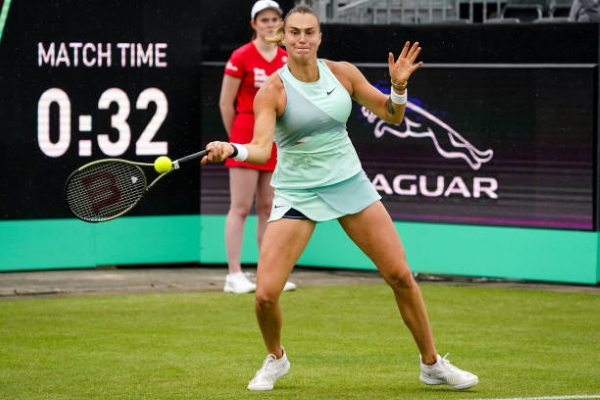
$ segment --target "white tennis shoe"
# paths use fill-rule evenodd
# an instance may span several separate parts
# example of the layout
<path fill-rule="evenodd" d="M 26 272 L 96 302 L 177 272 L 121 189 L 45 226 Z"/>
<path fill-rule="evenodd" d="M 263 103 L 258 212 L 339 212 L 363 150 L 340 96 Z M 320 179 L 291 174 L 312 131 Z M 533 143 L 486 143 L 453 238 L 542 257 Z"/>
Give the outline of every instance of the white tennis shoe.
<path fill-rule="evenodd" d="M 227 274 L 224 287 L 224 292 L 236 293 L 238 294 L 254 292 L 256 289 L 256 284 L 250 281 L 247 277 L 248 273 L 238 272 L 239 273 Z M 284 286 L 283 291 L 292 291 L 297 288 L 296 284 L 288 281 Z"/>
<path fill-rule="evenodd" d="M 239 273 L 228 274 L 225 280 L 224 291 L 226 292 L 239 294 L 246 293 L 254 292 L 256 289 L 256 284 L 250 281 L 243 272 L 237 272 Z"/>
<path fill-rule="evenodd" d="M 424 383 L 430 385 L 435 385 L 446 384 L 457 390 L 467 389 L 478 384 L 478 377 L 470 372 L 464 371 L 451 364 L 446 358 L 448 355 L 447 353 L 443 358 L 438 355 L 436 363 L 430 366 L 425 364 L 421 361 L 421 367 L 420 380 Z"/>
<path fill-rule="evenodd" d="M 275 382 L 289 371 L 290 365 L 285 352 L 282 347 L 283 355 L 280 359 L 277 359 L 275 355 L 271 354 L 268 355 L 263 363 L 262 367 L 258 370 L 253 378 L 248 384 L 247 389 L 253 391 L 263 391 L 272 390 Z"/>

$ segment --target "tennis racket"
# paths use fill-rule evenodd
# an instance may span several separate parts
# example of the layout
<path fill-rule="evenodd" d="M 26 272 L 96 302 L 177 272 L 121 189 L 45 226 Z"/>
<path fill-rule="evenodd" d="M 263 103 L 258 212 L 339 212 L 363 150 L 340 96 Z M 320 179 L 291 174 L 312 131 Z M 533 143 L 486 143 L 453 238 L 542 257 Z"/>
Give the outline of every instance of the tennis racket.
<path fill-rule="evenodd" d="M 64 189 L 64 197 L 70 211 L 78 218 L 84 221 L 93 223 L 108 221 L 123 215 L 132 210 L 152 187 L 169 173 L 180 168 L 181 164 L 200 159 L 208 153 L 204 150 L 173 161 L 172 167 L 169 171 L 158 174 L 148 185 L 147 173 L 152 171 L 156 174 L 153 163 L 136 162 L 120 159 L 103 159 L 91 162 L 80 167 L 68 176 Z"/>

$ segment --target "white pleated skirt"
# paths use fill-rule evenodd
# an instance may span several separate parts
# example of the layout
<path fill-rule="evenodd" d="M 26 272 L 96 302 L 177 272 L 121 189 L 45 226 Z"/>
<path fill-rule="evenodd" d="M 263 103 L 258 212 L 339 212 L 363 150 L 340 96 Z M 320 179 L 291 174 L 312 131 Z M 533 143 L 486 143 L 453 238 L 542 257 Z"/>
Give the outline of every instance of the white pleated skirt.
<path fill-rule="evenodd" d="M 269 221 L 274 221 L 282 218 L 292 208 L 302 213 L 309 219 L 315 221 L 326 221 L 336 219 L 346 215 L 358 213 L 382 198 L 369 180 L 364 171 L 361 172 L 348 179 L 338 183 L 324 187 L 305 189 L 286 189 L 276 188 Z"/>

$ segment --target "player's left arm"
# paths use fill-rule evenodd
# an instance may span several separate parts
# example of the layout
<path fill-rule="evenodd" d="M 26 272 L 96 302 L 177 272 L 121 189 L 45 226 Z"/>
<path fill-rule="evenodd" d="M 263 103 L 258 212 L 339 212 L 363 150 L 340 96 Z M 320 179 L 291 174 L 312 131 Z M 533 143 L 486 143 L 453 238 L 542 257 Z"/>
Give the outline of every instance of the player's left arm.
<path fill-rule="evenodd" d="M 353 100 L 367 108 L 381 119 L 391 124 L 398 124 L 403 120 L 405 105 L 398 105 L 391 102 L 390 96 L 383 93 L 369 82 L 357 67 L 347 62 L 339 62 L 336 69 L 341 72 L 336 75 L 348 90 Z"/>
<path fill-rule="evenodd" d="M 357 67 L 347 62 L 329 62 L 327 63 L 338 79 L 348 90 L 353 99 L 367 108 L 380 118 L 388 123 L 397 124 L 401 122 L 403 118 L 406 104 L 398 104 L 392 100 L 390 96 L 384 94 L 369 82 Z M 393 53 L 388 53 L 388 60 L 389 72 L 391 80 L 400 86 L 406 86 L 410 77 L 414 71 L 421 67 L 422 62 L 415 62 L 421 50 L 416 41 L 413 45 L 406 41 L 404 48 L 396 61 Z M 398 97 L 406 94 L 406 89 L 402 90 L 392 89 Z"/>

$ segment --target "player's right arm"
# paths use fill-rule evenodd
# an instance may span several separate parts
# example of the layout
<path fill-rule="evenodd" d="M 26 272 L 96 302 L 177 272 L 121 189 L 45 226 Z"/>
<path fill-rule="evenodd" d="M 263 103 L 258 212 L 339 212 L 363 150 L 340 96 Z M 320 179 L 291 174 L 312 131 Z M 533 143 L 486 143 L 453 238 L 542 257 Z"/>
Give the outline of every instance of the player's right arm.
<path fill-rule="evenodd" d="M 271 155 L 273 141 L 277 116 L 282 114 L 285 107 L 285 100 L 286 98 L 283 84 L 278 74 L 276 73 L 271 75 L 257 93 L 253 103 L 255 119 L 253 139 L 246 147 L 248 151 L 248 157 L 247 162 L 258 164 L 263 164 L 267 162 Z"/>
<path fill-rule="evenodd" d="M 270 76 L 264 84 L 258 91 L 254 99 L 254 111 L 255 119 L 253 139 L 250 143 L 236 145 L 243 146 L 247 151 L 247 156 L 243 161 L 255 164 L 265 164 L 271 155 L 274 135 L 276 118 L 284 112 L 286 101 L 286 97 L 284 87 L 279 75 L 275 73 Z M 209 152 L 208 156 L 203 158 L 201 164 L 208 162 L 215 163 L 221 162 L 234 153 L 234 148 L 230 143 L 226 142 L 215 141 L 207 144 L 206 148 Z"/>

